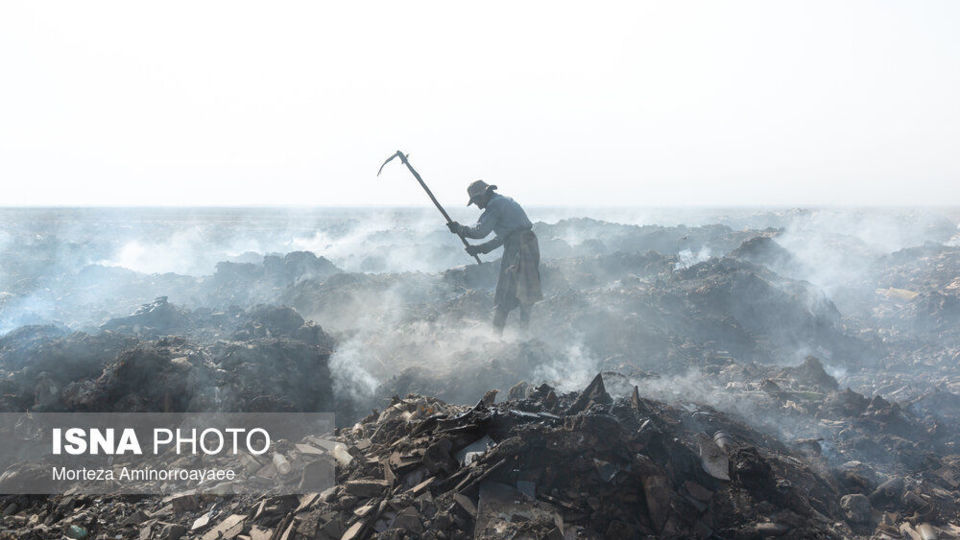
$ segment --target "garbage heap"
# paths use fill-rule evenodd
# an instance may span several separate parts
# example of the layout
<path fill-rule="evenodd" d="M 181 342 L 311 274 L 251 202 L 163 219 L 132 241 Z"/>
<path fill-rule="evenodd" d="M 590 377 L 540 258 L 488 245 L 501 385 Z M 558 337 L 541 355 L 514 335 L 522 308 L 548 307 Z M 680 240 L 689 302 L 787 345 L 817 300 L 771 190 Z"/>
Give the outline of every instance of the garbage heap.
<path fill-rule="evenodd" d="M 280 497 L 221 496 L 186 493 L 166 497 L 8 496 L 0 500 L 4 516 L 0 538 L 182 538 L 223 539 L 507 538 L 831 538 L 885 535 L 889 537 L 948 537 L 960 531 L 957 484 L 960 472 L 954 459 L 953 476 L 937 484 L 927 479 L 891 477 L 865 493 L 851 493 L 850 484 L 857 478 L 856 463 L 835 468 L 709 407 L 683 403 L 673 406 L 641 397 L 635 388 L 630 397 L 612 398 L 599 374 L 584 391 L 562 394 L 545 384 L 535 388 L 521 382 L 509 391 L 508 399 L 496 404 L 493 390 L 473 407 L 449 405 L 433 398 L 409 394 L 336 434 L 339 445 L 310 451 L 328 451 L 337 462 L 337 485 L 322 493 Z"/>
<path fill-rule="evenodd" d="M 373 414 L 342 434 L 355 459 L 344 471 L 339 488 L 328 496 L 340 513 L 324 524 L 325 508 L 293 518 L 288 527 L 310 539 L 314 527 L 331 527 L 344 538 L 421 536 L 431 538 L 526 538 L 749 537 L 788 534 L 797 538 L 831 537 L 845 532 L 835 524 L 841 514 L 838 492 L 829 480 L 820 476 L 777 442 L 709 408 L 675 408 L 641 398 L 635 391 L 630 398 L 613 400 L 599 374 L 583 392 L 560 395 L 546 384 L 533 389 L 522 384 L 511 389 L 508 401 L 494 405 L 492 392 L 473 408 L 451 407 L 433 399 L 415 396 L 397 400 L 383 412 Z"/>
<path fill-rule="evenodd" d="M 54 325 L 25 326 L 0 338 L 0 412 L 73 412 L 292 411 L 335 411 L 329 362 L 334 340 L 319 326 L 306 321 L 290 308 L 266 306 L 220 312 L 183 310 L 160 298 L 128 317 L 111 320 L 101 333 L 72 332 Z"/>

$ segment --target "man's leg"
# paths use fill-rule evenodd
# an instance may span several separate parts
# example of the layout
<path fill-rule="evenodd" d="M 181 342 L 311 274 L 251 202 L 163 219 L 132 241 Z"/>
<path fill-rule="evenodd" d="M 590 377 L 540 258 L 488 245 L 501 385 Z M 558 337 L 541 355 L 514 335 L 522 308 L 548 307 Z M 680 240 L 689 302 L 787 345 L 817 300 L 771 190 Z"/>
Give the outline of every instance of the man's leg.
<path fill-rule="evenodd" d="M 509 311 L 498 306 L 495 311 L 493 322 L 494 329 L 498 335 L 502 335 L 502 334 L 506 321 Z"/>
<path fill-rule="evenodd" d="M 520 303 L 519 308 L 519 328 L 526 330 L 529 325 L 531 306 Z"/>

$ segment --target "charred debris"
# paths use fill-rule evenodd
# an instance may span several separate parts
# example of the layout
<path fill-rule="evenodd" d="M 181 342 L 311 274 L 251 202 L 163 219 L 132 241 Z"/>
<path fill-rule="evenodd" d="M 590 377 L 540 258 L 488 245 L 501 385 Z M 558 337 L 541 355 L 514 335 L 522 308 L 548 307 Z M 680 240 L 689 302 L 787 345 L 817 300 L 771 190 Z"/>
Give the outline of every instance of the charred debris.
<path fill-rule="evenodd" d="M 840 392 L 813 358 L 796 371 L 780 373 L 801 385 L 793 393 L 827 392 L 828 401 L 798 399 L 837 437 L 783 441 L 711 407 L 682 401 L 672 405 L 643 398 L 635 386 L 625 398 L 609 394 L 604 380 L 617 381 L 623 376 L 599 373 L 583 391 L 564 393 L 548 385 L 516 384 L 500 402 L 492 391 L 474 406 L 452 405 L 419 394 L 393 398 L 385 407 L 336 432 L 342 450 L 297 443 L 286 456 L 295 461 L 299 452 L 329 452 L 338 462 L 338 485 L 322 493 L 259 499 L 246 496 L 224 497 L 183 493 L 167 497 L 9 496 L 3 499 L 5 537 L 215 538 L 731 538 L 950 537 L 957 533 L 959 461 L 954 453 L 956 433 L 938 432 L 938 424 L 876 397 L 872 400 L 848 390 Z M 840 463 L 828 453 L 852 458 Z"/>
<path fill-rule="evenodd" d="M 284 447 L 291 462 L 303 451 L 327 454 L 337 462 L 337 485 L 326 492 L 284 497 L 220 496 L 186 493 L 165 497 L 3 496 L 1 538 L 344 538 L 953 538 L 960 534 L 960 249 L 938 242 L 858 259 L 865 270 L 829 289 L 776 229 L 626 227 L 588 220 L 566 220 L 555 225 L 537 224 L 547 254 L 543 269 L 546 299 L 538 304 L 528 333 L 495 340 L 484 332 L 496 271 L 493 262 L 435 273 L 349 273 L 310 253 L 297 252 L 252 263 L 221 263 L 211 277 L 117 275 L 115 269 L 87 269 L 112 274 L 128 315 L 105 317 L 97 324 L 27 324 L 0 337 L 0 403 L 4 411 L 335 411 L 338 418 L 335 449 L 297 440 Z M 145 299 L 129 291 L 144 291 L 165 297 Z"/>

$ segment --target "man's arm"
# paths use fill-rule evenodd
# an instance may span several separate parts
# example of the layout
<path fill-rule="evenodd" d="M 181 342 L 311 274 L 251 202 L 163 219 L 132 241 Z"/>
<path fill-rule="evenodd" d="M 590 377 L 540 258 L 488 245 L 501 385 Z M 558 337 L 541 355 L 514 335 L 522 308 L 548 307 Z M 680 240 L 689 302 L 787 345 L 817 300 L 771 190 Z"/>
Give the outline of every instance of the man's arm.
<path fill-rule="evenodd" d="M 503 239 L 496 235 L 493 239 L 487 242 L 480 244 L 469 245 L 466 249 L 467 253 L 472 256 L 478 254 L 486 254 L 500 246 L 504 243 Z"/>
<path fill-rule="evenodd" d="M 500 236 L 496 236 L 491 240 L 481 244 L 479 246 L 481 249 L 481 253 L 488 253 L 501 246 L 505 242 Z"/>
<path fill-rule="evenodd" d="M 486 237 L 493 229 L 500 218 L 501 209 L 501 205 L 494 205 L 487 208 L 481 215 L 476 225 L 472 226 L 461 226 L 460 232 L 464 237 L 474 239 L 480 239 Z"/>

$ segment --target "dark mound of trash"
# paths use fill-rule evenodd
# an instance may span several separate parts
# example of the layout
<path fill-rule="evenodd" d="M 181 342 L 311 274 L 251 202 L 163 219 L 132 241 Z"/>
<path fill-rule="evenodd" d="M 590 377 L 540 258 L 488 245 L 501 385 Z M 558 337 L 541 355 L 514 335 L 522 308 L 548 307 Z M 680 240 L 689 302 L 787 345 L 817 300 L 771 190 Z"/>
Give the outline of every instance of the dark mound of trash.
<path fill-rule="evenodd" d="M 248 305 L 252 303 L 267 302 L 278 297 L 280 292 L 305 279 L 325 279 L 342 271 L 326 258 L 316 256 L 313 252 L 297 251 L 282 255 L 265 255 L 260 264 L 231 262 L 221 262 L 216 265 L 216 272 L 203 285 L 203 290 L 208 296 L 206 303 L 210 305 Z"/>
<path fill-rule="evenodd" d="M 702 405 L 681 402 L 674 406 L 642 397 L 635 387 L 628 397 L 613 398 L 599 374 L 582 392 L 562 393 L 547 385 L 517 384 L 500 403 L 493 390 L 474 406 L 458 406 L 420 395 L 398 397 L 349 428 L 340 429 L 332 448 L 298 444 L 295 452 L 329 453 L 337 462 L 337 485 L 323 492 L 281 497 L 219 496 L 186 493 L 166 497 L 6 496 L 0 502 L 4 515 L 1 538 L 203 538 L 297 539 L 434 538 L 830 538 L 863 537 L 949 538 L 960 534 L 959 455 L 946 460 L 937 472 L 919 477 L 883 476 L 856 461 L 829 468 L 823 460 L 748 426 L 741 419 Z"/>
<path fill-rule="evenodd" d="M 339 446 L 281 445 L 291 461 L 303 447 L 338 461 L 338 488 L 301 497 L 221 497 L 191 493 L 173 497 L 5 497 L 1 504 L 4 537 L 147 538 L 696 538 L 952 538 L 960 529 L 960 255 L 954 222 L 933 220 L 923 227 L 859 228 L 860 217 L 796 210 L 770 220 L 727 217 L 710 226 L 634 226 L 578 217 L 534 226 L 541 243 L 544 299 L 534 307 L 528 328 L 518 326 L 512 314 L 502 337 L 489 329 L 499 263 L 494 253 L 474 266 L 442 226 L 411 244 L 410 230 L 386 230 L 363 236 L 371 244 L 352 252 L 334 241 L 351 238 L 352 225 L 337 224 L 324 257 L 302 250 L 283 255 L 246 253 L 189 275 L 143 273 L 114 266 L 106 245 L 91 256 L 87 247 L 31 234 L 0 257 L 0 411 L 334 411 L 337 415 Z M 322 235 L 289 245 L 324 246 Z M 411 257 L 427 257 L 429 264 L 398 264 Z"/>
<path fill-rule="evenodd" d="M 0 410 L 7 412 L 28 411 L 153 412 L 212 411 L 327 411 L 335 409 L 329 361 L 335 341 L 319 326 L 305 321 L 293 308 L 264 305 L 218 313 L 206 308 L 187 310 L 159 298 L 130 316 L 108 321 L 101 332 L 91 335 L 81 332 L 69 333 L 55 326 L 27 326 L 0 338 Z"/>
<path fill-rule="evenodd" d="M 756 264 L 766 266 L 777 271 L 801 264 L 790 252 L 782 247 L 772 238 L 768 236 L 757 236 L 744 242 L 736 249 L 730 252 L 728 256 L 741 259 Z"/>

